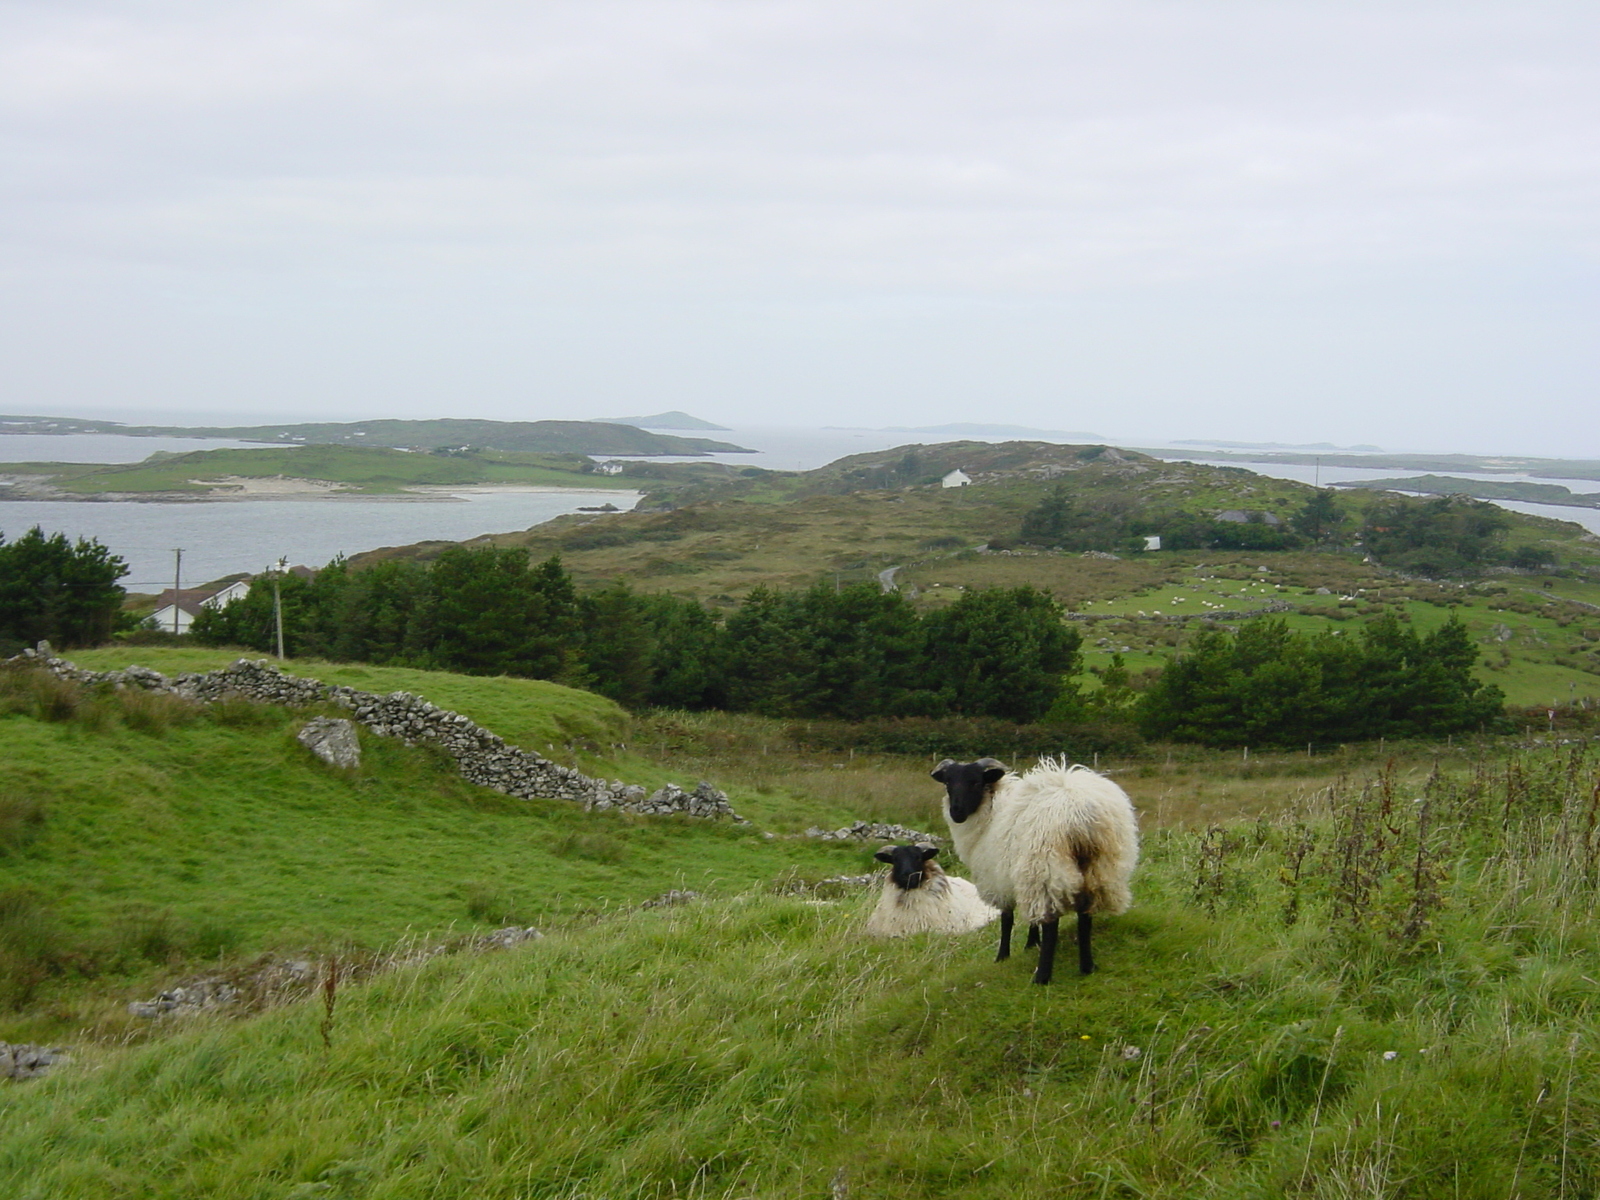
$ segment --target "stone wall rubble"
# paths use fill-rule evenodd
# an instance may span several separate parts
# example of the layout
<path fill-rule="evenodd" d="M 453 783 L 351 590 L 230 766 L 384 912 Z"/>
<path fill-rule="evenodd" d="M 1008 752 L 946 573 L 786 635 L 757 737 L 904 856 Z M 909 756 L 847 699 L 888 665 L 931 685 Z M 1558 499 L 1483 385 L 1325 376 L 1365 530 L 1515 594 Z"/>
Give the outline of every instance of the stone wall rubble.
<path fill-rule="evenodd" d="M 67 1056 L 62 1050 L 29 1044 L 10 1044 L 0 1041 L 0 1079 L 28 1079 L 43 1075 L 54 1065 L 67 1061 Z"/>

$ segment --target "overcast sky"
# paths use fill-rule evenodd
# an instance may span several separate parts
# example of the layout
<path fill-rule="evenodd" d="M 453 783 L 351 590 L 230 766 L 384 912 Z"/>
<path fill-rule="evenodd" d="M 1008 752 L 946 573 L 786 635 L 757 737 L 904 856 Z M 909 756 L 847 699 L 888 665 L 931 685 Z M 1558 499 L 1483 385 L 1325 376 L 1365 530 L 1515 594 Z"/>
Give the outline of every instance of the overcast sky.
<path fill-rule="evenodd" d="M 0 2 L 0 412 L 215 419 L 408 417 L 577 418 L 685 410 L 728 425 L 911 425 L 976 420 L 1097 431 L 1119 439 L 1212 438 L 1600 456 L 1600 4 L 1361 0 L 635 2 L 626 0 Z"/>

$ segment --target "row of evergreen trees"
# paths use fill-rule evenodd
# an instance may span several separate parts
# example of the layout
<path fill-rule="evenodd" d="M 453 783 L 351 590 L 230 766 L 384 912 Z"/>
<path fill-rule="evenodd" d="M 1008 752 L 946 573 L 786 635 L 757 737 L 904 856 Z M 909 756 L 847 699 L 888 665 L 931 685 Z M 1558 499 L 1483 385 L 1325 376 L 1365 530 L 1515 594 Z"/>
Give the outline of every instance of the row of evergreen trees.
<path fill-rule="evenodd" d="M 1142 734 L 1151 738 L 1219 745 L 1324 745 L 1392 737 L 1437 737 L 1494 727 L 1501 718 L 1504 698 L 1499 688 L 1478 682 L 1471 672 L 1479 654 L 1464 624 L 1453 614 L 1443 626 L 1423 636 L 1390 614 L 1367 624 L 1358 637 L 1334 631 L 1309 636 L 1291 633 L 1282 619 L 1259 619 L 1246 623 L 1235 636 L 1219 630 L 1203 632 L 1168 665 L 1135 705 Z"/>
<path fill-rule="evenodd" d="M 620 583 L 580 595 L 557 556 L 535 564 L 523 550 L 457 546 L 427 564 L 391 561 L 358 572 L 337 561 L 307 581 L 289 574 L 280 580 L 286 652 L 292 655 L 557 680 L 593 689 L 630 706 L 657 705 L 694 709 L 719 708 L 781 716 L 859 719 L 876 716 L 970 715 L 1033 722 L 1052 709 L 1080 666 L 1080 638 L 1048 595 L 1028 587 L 969 591 L 945 608 L 923 616 L 900 595 L 866 584 L 783 593 L 759 587 L 723 620 L 693 599 L 635 592 Z M 275 644 L 272 586 L 258 583 L 245 598 L 198 616 L 190 632 L 201 642 L 270 650 Z"/>

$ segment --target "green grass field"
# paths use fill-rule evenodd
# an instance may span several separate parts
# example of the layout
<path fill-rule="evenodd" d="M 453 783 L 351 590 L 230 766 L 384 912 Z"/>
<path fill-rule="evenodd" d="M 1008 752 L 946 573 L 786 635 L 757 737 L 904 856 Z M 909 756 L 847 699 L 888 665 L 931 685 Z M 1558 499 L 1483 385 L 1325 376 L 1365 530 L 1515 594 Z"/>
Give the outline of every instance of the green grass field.
<path fill-rule="evenodd" d="M 419 753 L 378 745 L 358 777 L 332 776 L 294 755 L 281 711 L 160 723 L 132 708 L 45 722 L 13 707 L 3 729 L 35 771 L 60 778 L 38 837 L 11 846 L 5 865 L 76 912 L 113 875 L 175 912 L 235 921 L 243 940 L 214 957 L 237 958 L 263 946 L 309 948 L 326 987 L 258 1015 L 134 1022 L 105 1003 L 118 978 L 150 990 L 158 971 L 58 987 L 37 1028 L 18 1015 L 0 1037 L 65 1035 L 64 1011 L 79 1005 L 70 1063 L 45 1079 L 0 1087 L 0 1193 L 21 1200 L 236 1197 L 911 1197 L 1577 1197 L 1600 1188 L 1600 1050 L 1593 1033 L 1600 974 L 1596 762 L 1581 750 L 1519 752 L 1434 778 L 1365 771 L 1267 819 L 1147 832 L 1133 912 L 1098 922 L 1098 973 L 1032 986 L 1028 953 L 994 965 L 991 933 L 879 943 L 860 935 L 870 892 L 785 892 L 793 875 L 859 867 L 864 853 L 691 822 L 609 819 L 477 794 Z M 446 923 L 472 924 L 460 883 L 470 860 L 476 879 L 502 884 L 547 937 L 506 951 L 446 953 L 421 962 L 358 953 Z M 701 900 L 644 910 L 636 902 L 669 886 L 695 887 Z M 330 974 L 360 961 L 361 979 Z"/>
<path fill-rule="evenodd" d="M 518 801 L 464 783 L 446 758 L 363 733 L 363 766 L 353 773 L 327 769 L 293 740 L 304 713 L 246 704 L 199 708 L 140 692 L 62 699 L 59 689 L 31 690 L 11 676 L 0 723 L 8 753 L 0 763 L 0 891 L 11 898 L 30 944 L 54 947 L 32 967 L 4 956 L 5 932 L 0 929 L 0 964 L 15 968 L 0 991 L 0 1002 L 26 1000 L 21 1013 L 0 1017 L 0 1041 L 103 1020 L 105 995 L 140 985 L 196 956 L 352 946 L 378 953 L 409 937 L 560 919 L 635 903 L 676 888 L 725 893 L 796 872 L 822 874 L 864 870 L 869 855 L 860 848 L 762 836 L 755 827 L 586 813 L 568 801 Z M 546 730 L 619 733 L 626 718 L 607 701 L 553 685 L 450 677 L 471 715 L 536 742 Z M 589 758 L 634 782 L 695 784 L 656 765 L 640 770 L 591 750 Z M 427 694 L 442 704 L 452 699 L 448 685 L 434 678 Z M 411 685 L 417 672 L 355 682 Z"/>

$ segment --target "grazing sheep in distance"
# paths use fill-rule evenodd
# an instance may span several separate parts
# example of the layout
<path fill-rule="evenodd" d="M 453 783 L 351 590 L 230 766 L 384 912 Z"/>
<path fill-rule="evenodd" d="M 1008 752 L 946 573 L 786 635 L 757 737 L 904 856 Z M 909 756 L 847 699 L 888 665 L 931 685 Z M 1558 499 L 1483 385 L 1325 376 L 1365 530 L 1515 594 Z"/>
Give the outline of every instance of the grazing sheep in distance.
<path fill-rule="evenodd" d="M 931 774 L 946 787 L 945 812 L 957 851 L 968 867 L 983 899 L 1002 910 L 998 962 L 1008 958 L 1015 910 L 1038 932 L 1040 951 L 1034 982 L 1044 985 L 1051 980 L 1060 915 L 1076 912 L 1080 972 L 1092 973 L 1092 913 L 1123 913 L 1131 904 L 1129 881 L 1138 857 L 1137 819 L 1128 797 L 1114 782 L 1084 767 L 1048 758 L 1020 777 L 996 759 L 982 758 L 966 764 L 945 759 Z"/>
<path fill-rule="evenodd" d="M 899 845 L 881 848 L 875 856 L 878 861 L 888 863 L 891 869 L 877 904 L 866 925 L 866 933 L 876 936 L 895 937 L 925 932 L 960 933 L 979 929 L 1000 915 L 998 910 L 983 901 L 971 881 L 947 875 L 934 860 L 938 848 L 925 845 Z"/>

